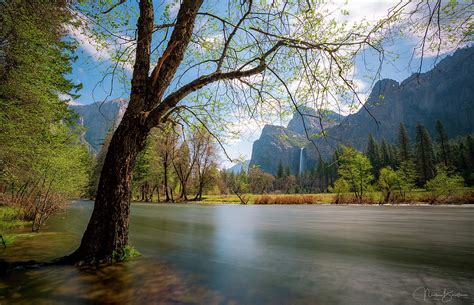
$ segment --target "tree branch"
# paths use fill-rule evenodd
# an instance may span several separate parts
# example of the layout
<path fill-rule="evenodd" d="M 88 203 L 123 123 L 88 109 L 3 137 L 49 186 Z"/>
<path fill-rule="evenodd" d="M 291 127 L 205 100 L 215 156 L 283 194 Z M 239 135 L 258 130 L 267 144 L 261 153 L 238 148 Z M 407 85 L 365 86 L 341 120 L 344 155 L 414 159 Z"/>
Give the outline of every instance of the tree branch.
<path fill-rule="evenodd" d="M 136 113 L 142 111 L 145 102 L 143 92 L 146 92 L 147 88 L 147 83 L 150 66 L 150 55 L 154 22 L 153 0 L 140 0 L 139 7 L 140 5 L 140 15 L 138 21 L 138 34 L 135 61 L 133 72 L 130 103 L 126 113 Z"/>
<path fill-rule="evenodd" d="M 261 61 L 258 66 L 247 70 L 243 70 L 239 69 L 231 72 L 216 72 L 202 76 L 190 82 L 168 96 L 155 108 L 148 113 L 146 125 L 150 128 L 154 127 L 159 123 L 161 115 L 173 107 L 175 107 L 178 102 L 191 93 L 211 83 L 222 80 L 228 80 L 251 76 L 263 72 L 267 66 L 265 62 L 266 58 L 280 47 L 284 45 L 284 41 L 279 41 L 257 60 Z M 249 62 L 255 61 L 257 59 L 254 59 Z"/>
<path fill-rule="evenodd" d="M 116 8 L 117 7 L 126 2 L 126 0 L 121 0 L 115 4 L 105 11 L 102 12 L 102 14 L 106 14 L 110 12 Z"/>
<path fill-rule="evenodd" d="M 153 108 L 156 104 L 160 102 L 163 95 L 166 89 L 170 85 L 171 81 L 183 59 L 186 50 L 190 41 L 194 28 L 196 16 L 202 4 L 202 0 L 184 0 L 181 4 L 168 45 L 162 57 L 159 61 L 159 65 L 156 66 L 152 73 L 153 77 L 150 84 L 151 96 L 149 103 L 148 108 Z"/>

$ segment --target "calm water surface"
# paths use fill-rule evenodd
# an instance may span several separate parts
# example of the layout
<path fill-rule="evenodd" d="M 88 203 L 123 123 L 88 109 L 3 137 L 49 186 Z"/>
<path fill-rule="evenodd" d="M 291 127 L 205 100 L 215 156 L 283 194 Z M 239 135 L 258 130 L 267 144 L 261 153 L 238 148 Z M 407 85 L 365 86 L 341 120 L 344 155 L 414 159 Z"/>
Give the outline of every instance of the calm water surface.
<path fill-rule="evenodd" d="M 0 304 L 262 304 L 401 304 L 474 304 L 474 207 L 378 207 L 324 206 L 156 205 L 134 204 L 132 208 L 131 231 L 131 242 L 143 255 L 129 262 L 99 269 L 86 269 L 75 267 L 50 267 L 16 272 L 0 281 Z M 0 251 L 0 258 L 11 260 L 46 260 L 67 254 L 77 247 L 91 212 L 92 202 L 74 202 L 64 214 L 53 217 L 42 235 L 32 238 L 20 238 L 11 247 Z"/>

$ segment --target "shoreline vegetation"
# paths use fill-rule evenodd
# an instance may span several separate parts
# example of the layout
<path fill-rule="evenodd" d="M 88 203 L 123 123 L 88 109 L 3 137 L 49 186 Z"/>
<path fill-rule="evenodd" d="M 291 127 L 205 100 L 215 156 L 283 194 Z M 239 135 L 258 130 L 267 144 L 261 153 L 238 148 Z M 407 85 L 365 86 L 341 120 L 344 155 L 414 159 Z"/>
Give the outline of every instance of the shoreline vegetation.
<path fill-rule="evenodd" d="M 31 232 L 23 232 L 23 229 L 31 226 L 32 222 L 30 221 L 23 220 L 19 217 L 20 213 L 19 210 L 9 206 L 0 206 L 0 248 L 5 248 L 10 245 L 19 237 L 28 237 L 33 236 Z"/>
<path fill-rule="evenodd" d="M 384 202 L 384 197 L 383 192 L 379 191 L 367 193 L 360 202 L 355 198 L 354 194 L 349 192 L 340 194 L 332 193 L 302 194 L 279 194 L 275 193 L 263 194 L 247 194 L 243 195 L 248 199 L 248 205 L 299 205 L 303 204 L 348 205 L 391 205 L 395 206 L 416 205 L 459 205 L 474 204 L 474 187 L 465 187 L 444 198 L 440 198 L 433 202 L 431 192 L 422 189 L 414 190 L 403 199 L 395 197 L 389 202 Z M 231 194 L 227 195 L 218 195 L 212 194 L 203 196 L 201 200 L 195 200 L 168 202 L 161 201 L 157 202 L 134 201 L 133 203 L 150 204 L 202 204 L 206 205 L 219 204 L 241 204 L 239 197 Z M 339 202 L 335 202 L 339 197 Z"/>

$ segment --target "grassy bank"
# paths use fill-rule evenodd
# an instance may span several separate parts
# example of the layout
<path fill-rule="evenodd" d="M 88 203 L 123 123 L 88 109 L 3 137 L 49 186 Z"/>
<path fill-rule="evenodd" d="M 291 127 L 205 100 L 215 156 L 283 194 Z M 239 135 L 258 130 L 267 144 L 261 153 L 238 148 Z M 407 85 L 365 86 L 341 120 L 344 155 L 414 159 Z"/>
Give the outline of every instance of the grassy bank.
<path fill-rule="evenodd" d="M 256 194 L 246 194 L 249 200 L 248 204 L 330 204 L 335 202 L 336 193 L 321 193 L 319 194 L 266 194 L 262 195 Z M 474 203 L 474 187 L 466 188 L 458 189 L 456 195 L 446 199 L 442 198 L 437 203 L 450 203 L 454 204 L 459 203 Z M 425 204 L 430 203 L 431 193 L 423 189 L 416 189 L 406 195 L 405 200 L 399 200 L 391 203 Z M 239 204 L 241 200 L 235 195 L 205 195 L 201 201 L 194 201 L 190 203 L 209 204 Z M 367 192 L 362 203 L 375 204 L 381 203 L 384 196 L 381 191 Z M 349 201 L 344 203 L 354 203 L 353 193 L 345 193 L 341 196 L 345 198 Z"/>
<path fill-rule="evenodd" d="M 11 207 L 5 206 L 0 206 L 0 234 L 5 242 L 7 246 L 15 241 L 16 238 L 20 235 L 19 231 L 25 227 L 31 226 L 31 222 L 22 220 L 18 218 L 18 210 Z M 1 239 L 0 241 L 0 247 L 4 246 L 3 245 Z"/>

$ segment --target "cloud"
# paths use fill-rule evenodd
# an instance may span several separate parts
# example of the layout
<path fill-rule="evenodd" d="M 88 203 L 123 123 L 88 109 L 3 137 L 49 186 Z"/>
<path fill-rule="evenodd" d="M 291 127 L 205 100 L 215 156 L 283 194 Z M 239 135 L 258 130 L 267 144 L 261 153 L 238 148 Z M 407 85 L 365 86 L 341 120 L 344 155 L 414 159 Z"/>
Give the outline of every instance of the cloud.
<path fill-rule="evenodd" d="M 74 27 L 72 26 L 68 26 L 68 34 L 72 37 L 78 42 L 80 47 L 96 61 L 107 60 L 111 60 L 111 50 L 106 46 L 102 43 L 92 37 L 92 34 L 83 28 Z"/>
<path fill-rule="evenodd" d="M 61 101 L 66 102 L 68 105 L 73 106 L 82 105 L 84 104 L 80 103 L 73 99 L 71 95 L 63 93 L 59 93 L 58 96 Z"/>
<path fill-rule="evenodd" d="M 74 18 L 77 23 L 78 21 L 79 26 L 67 25 L 66 29 L 70 36 L 75 39 L 83 50 L 96 61 L 110 61 L 114 58 L 116 58 L 117 53 L 123 53 L 127 49 L 131 56 L 127 56 L 131 59 L 136 58 L 133 55 L 135 42 L 133 38 L 125 35 L 116 35 L 106 40 L 99 37 L 91 30 L 91 26 L 89 21 L 85 15 L 79 12 L 74 12 Z M 119 64 L 130 73 L 133 71 L 133 62 L 125 61 L 125 60 Z"/>
<path fill-rule="evenodd" d="M 400 2 L 397 0 L 354 0 L 350 1 L 340 0 L 334 0 L 333 8 L 343 9 L 349 12 L 348 16 L 340 14 L 340 12 L 336 14 L 337 19 L 351 23 L 355 23 L 360 22 L 364 20 L 371 22 L 376 21 L 381 18 L 387 15 L 390 8 L 395 6 Z"/>
<path fill-rule="evenodd" d="M 166 5 L 169 8 L 170 20 L 174 20 L 176 17 L 179 11 L 180 7 L 181 4 L 179 0 L 166 0 Z"/>

